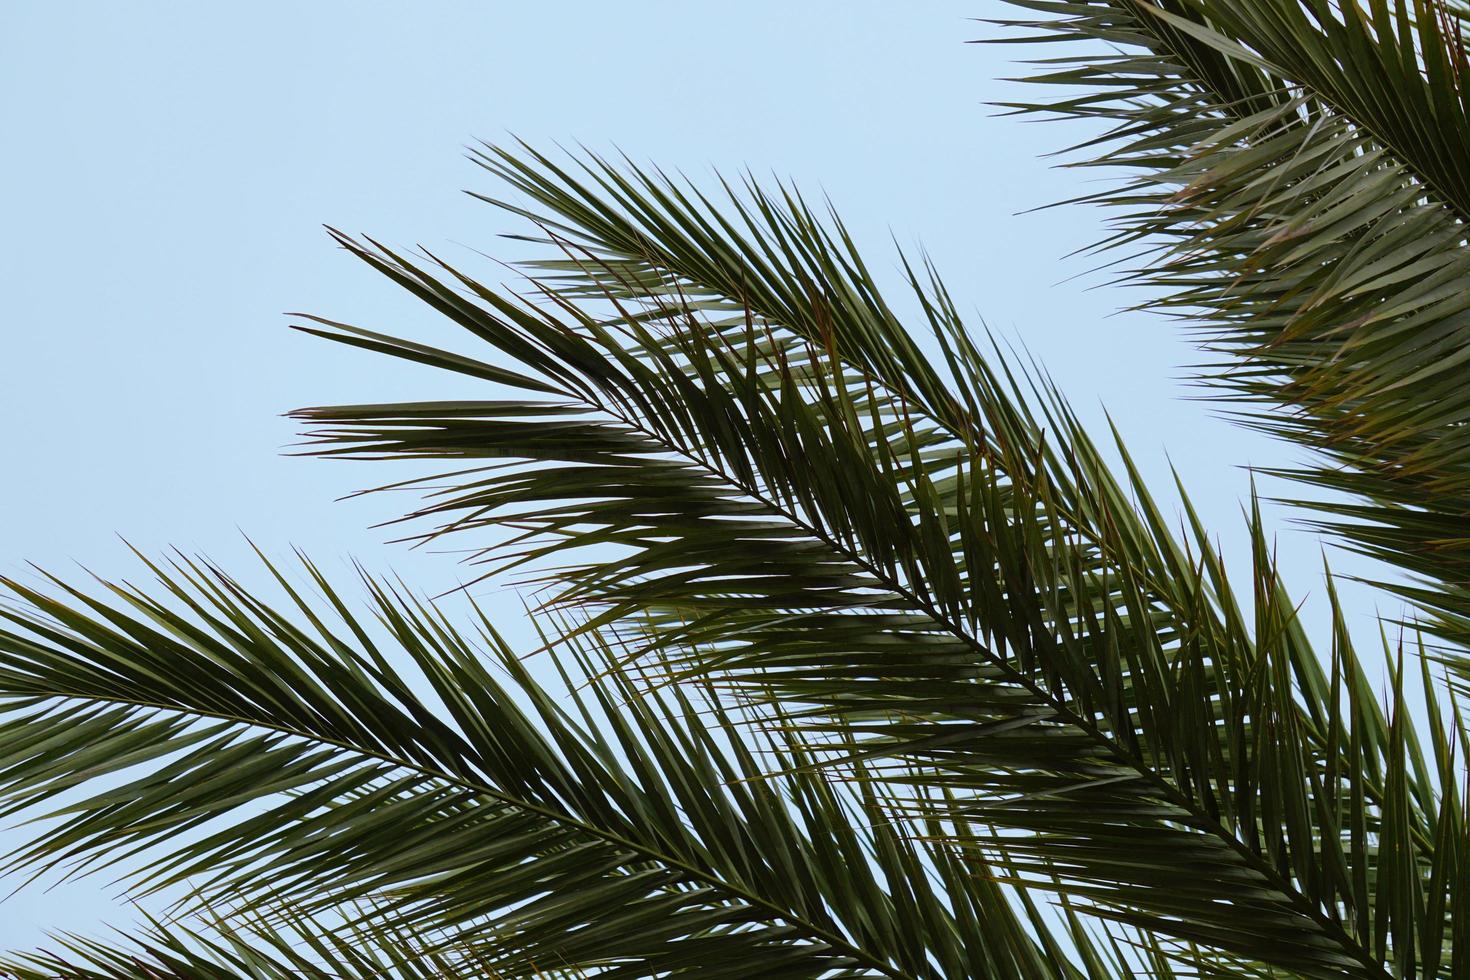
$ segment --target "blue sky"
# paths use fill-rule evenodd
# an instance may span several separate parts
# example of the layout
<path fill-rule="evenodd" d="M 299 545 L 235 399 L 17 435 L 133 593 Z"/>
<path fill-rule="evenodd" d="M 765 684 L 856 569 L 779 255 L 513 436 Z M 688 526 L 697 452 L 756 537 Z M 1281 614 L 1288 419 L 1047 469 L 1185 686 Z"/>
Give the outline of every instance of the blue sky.
<path fill-rule="evenodd" d="M 515 223 L 459 192 L 494 189 L 490 177 L 463 159 L 463 144 L 517 135 L 541 146 L 577 142 L 683 170 L 697 182 L 745 167 L 829 194 L 878 266 L 889 260 L 891 239 L 928 249 L 964 310 L 1031 348 L 1087 420 L 1101 424 L 1104 403 L 1149 476 L 1167 486 L 1170 458 L 1231 554 L 1239 555 L 1246 466 L 1297 462 L 1297 451 L 1220 422 L 1177 381 L 1194 354 L 1174 327 L 1144 314 L 1116 314 L 1136 296 L 1103 287 L 1070 252 L 1102 235 L 1102 215 L 1080 206 L 1018 213 L 1087 191 L 1096 174 L 1057 169 L 1039 158 L 1084 133 L 995 115 L 984 102 L 1015 97 L 1018 48 L 965 44 L 992 31 L 966 18 L 1005 16 L 997 0 L 963 3 L 402 3 L 108 4 L 15 0 L 0 7 L 0 187 L 0 327 L 4 336 L 0 413 L 6 424 L 4 480 L 0 480 L 0 573 L 30 576 L 25 563 L 122 575 L 138 571 L 118 536 L 151 553 L 173 545 L 245 567 L 244 531 L 275 555 L 296 544 L 334 568 L 353 555 L 437 592 L 461 579 L 451 558 L 390 547 L 370 524 L 396 514 L 393 500 L 333 500 L 397 472 L 283 457 L 294 432 L 279 413 L 304 404 L 447 396 L 442 379 L 291 333 L 283 312 L 298 309 L 432 340 L 445 328 L 328 243 L 322 223 L 467 260 L 472 248 L 512 255 L 494 237 Z M 32 885 L 0 905 L 0 949 L 33 943 L 44 928 L 96 929 L 121 917 L 105 877 L 44 891 Z M 1282 562 L 1297 594 L 1320 595 L 1320 544 L 1280 519 Z M 520 611 L 510 594 L 493 594 L 510 616 Z M 1354 625 L 1371 630 L 1371 606 L 1362 606 Z M 0 845 L 23 839 L 0 829 Z"/>

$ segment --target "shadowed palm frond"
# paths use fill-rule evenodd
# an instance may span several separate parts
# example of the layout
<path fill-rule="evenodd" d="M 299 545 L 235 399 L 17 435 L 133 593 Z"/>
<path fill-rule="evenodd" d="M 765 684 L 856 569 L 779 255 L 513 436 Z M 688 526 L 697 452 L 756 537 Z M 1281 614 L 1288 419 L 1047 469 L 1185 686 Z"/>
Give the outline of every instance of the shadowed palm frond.
<path fill-rule="evenodd" d="M 1464 223 L 1470 215 L 1470 62 L 1454 9 L 1434 0 L 1334 4 L 1321 0 L 1098 0 L 1081 3 L 1021 0 L 1039 19 L 1009 23 L 1034 40 L 1081 40 L 1080 53 L 1046 61 L 1027 80 L 1071 89 L 1054 101 L 1011 103 L 1015 109 L 1106 121 L 1106 134 L 1079 147 L 1084 164 L 1123 169 L 1129 179 L 1087 199 L 1116 209 L 1117 233 L 1097 247 L 1103 254 L 1122 249 L 1132 263 L 1123 281 L 1157 287 L 1143 306 L 1179 315 L 1222 360 L 1205 366 L 1201 377 L 1228 398 L 1246 403 L 1243 421 L 1320 451 L 1322 462 L 1283 474 L 1350 495 L 1346 502 L 1302 502 L 1322 515 L 1311 520 L 1355 549 L 1408 571 L 1424 584 L 1389 585 L 1421 607 L 1437 635 L 1463 647 L 1470 639 L 1470 395 L 1470 258 Z"/>
<path fill-rule="evenodd" d="M 1427 756 L 1403 706 L 1404 664 L 1394 667 L 1386 709 L 1338 620 L 1328 673 L 1306 641 L 1257 523 L 1249 621 L 1198 523 L 1176 535 L 1133 471 L 1120 486 L 1054 391 L 1025 394 L 998 356 L 982 357 L 931 270 L 905 269 L 936 360 L 930 360 L 886 301 L 840 224 L 823 225 L 795 193 L 732 195 L 725 212 L 680 183 L 589 159 L 578 178 L 546 160 L 487 152 L 486 160 L 541 206 L 527 209 L 561 257 L 536 265 L 528 300 L 514 299 L 431 257 L 421 264 L 371 242 L 338 241 L 498 352 L 494 363 L 319 319 L 308 332 L 520 389 L 511 400 L 302 409 L 320 455 L 452 461 L 470 468 L 426 480 L 425 539 L 472 530 L 506 538 L 480 555 L 500 568 L 557 562 L 551 601 L 586 611 L 585 632 L 604 629 L 675 676 L 709 677 L 789 719 L 807 750 L 883 779 L 890 813 L 940 822 L 946 839 L 974 848 L 1018 885 L 1066 894 L 1088 913 L 1308 976 L 1452 975 L 1466 836 L 1454 746 L 1434 727 Z"/>

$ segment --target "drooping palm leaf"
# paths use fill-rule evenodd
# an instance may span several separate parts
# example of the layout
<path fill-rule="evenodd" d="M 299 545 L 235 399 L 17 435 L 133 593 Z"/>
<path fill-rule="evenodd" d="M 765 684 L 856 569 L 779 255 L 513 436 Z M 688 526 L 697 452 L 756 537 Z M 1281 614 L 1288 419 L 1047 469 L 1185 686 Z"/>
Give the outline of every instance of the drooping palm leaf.
<path fill-rule="evenodd" d="M 1351 547 L 1399 566 L 1428 584 L 1398 588 L 1429 613 L 1431 627 L 1462 646 L 1470 637 L 1470 385 L 1463 383 L 1470 358 L 1470 256 L 1464 227 L 1470 212 L 1470 59 L 1452 11 L 1437 0 L 1374 0 L 1366 4 L 1303 0 L 1094 0 L 1080 3 L 1018 0 L 1041 18 L 1013 23 L 1043 40 L 1081 40 L 1080 53 L 1049 61 L 1025 80 L 1070 88 L 1056 101 L 1016 103 L 1016 108 L 1106 121 L 1107 135 L 1083 146 L 1083 164 L 1124 168 L 1130 179 L 1088 199 L 1114 207 L 1119 232 L 1099 247 L 1104 252 L 1138 246 L 1125 280 L 1162 289 L 1144 305 L 1175 313 L 1201 334 L 1207 349 L 1226 357 L 1205 367 L 1203 378 L 1246 404 L 1245 421 L 1321 451 L 1324 461 L 1286 474 L 1352 496 L 1347 503 L 1318 504 L 1317 524 L 1340 535 Z"/>
<path fill-rule="evenodd" d="M 589 189 L 540 160 L 520 165 L 501 155 L 501 168 L 552 212 L 540 226 L 563 251 L 529 304 L 507 297 L 455 269 L 340 237 L 346 247 L 499 352 L 494 363 L 327 321 L 308 329 L 327 337 L 521 389 L 515 400 L 303 409 L 324 455 L 450 460 L 474 465 L 437 485 L 418 517 L 441 521 L 428 535 L 513 528 L 524 533 L 484 557 L 518 563 L 558 558 L 556 601 L 584 605 L 670 668 L 715 676 L 759 698 L 802 705 L 805 736 L 874 765 L 913 795 L 902 800 L 1013 871 L 1023 883 L 1073 895 L 1094 913 L 1313 976 L 1382 976 L 1419 969 L 1449 975 L 1453 892 L 1464 850 L 1454 767 L 1444 752 L 1426 765 L 1397 697 L 1385 715 L 1341 629 L 1330 683 L 1302 634 L 1257 531 L 1253 624 L 1245 623 L 1201 528 L 1178 540 L 1135 476 L 1124 493 L 1060 401 L 1043 399 L 1039 417 L 970 342 L 941 287 L 914 282 L 914 299 L 944 365 L 933 366 L 886 303 L 844 232 L 823 230 L 797 197 L 756 197 L 729 217 L 671 181 L 591 163 Z"/>
<path fill-rule="evenodd" d="M 866 814 L 857 798 L 775 742 L 758 752 L 742 747 L 737 719 L 698 686 L 645 697 L 592 634 L 557 649 L 569 681 L 583 688 L 562 706 L 551 689 L 537 683 L 482 618 L 473 637 L 457 630 L 440 611 L 370 578 L 372 620 L 360 619 L 310 563 L 305 566 L 326 602 L 312 603 L 280 577 L 291 611 L 270 607 L 214 567 L 182 560 L 154 568 L 163 594 L 108 583 L 101 598 L 55 582 L 61 594 L 6 582 L 18 601 L 0 612 L 9 625 L 0 632 L 0 809 L 58 818 L 11 859 L 16 867 L 121 868 L 140 895 L 188 881 L 203 900 L 269 910 L 285 902 L 306 915 L 334 915 L 365 901 L 371 913 L 346 919 L 474 949 L 479 975 L 512 976 L 582 969 L 613 977 L 695 972 L 702 976 L 748 976 L 754 962 L 766 976 L 1079 976 L 1051 946 L 1037 910 L 1017 912 L 1001 886 L 965 870 L 951 843 Z M 135 869 L 125 859 L 137 852 L 150 860 Z"/>

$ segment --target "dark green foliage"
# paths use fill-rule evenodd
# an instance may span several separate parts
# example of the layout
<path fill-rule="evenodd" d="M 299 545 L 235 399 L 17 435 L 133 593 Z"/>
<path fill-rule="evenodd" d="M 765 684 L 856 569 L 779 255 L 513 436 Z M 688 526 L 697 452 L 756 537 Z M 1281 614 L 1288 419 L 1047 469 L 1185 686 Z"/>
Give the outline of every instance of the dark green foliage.
<path fill-rule="evenodd" d="M 368 616 L 303 558 L 306 587 L 268 563 L 285 601 L 268 603 L 204 560 L 151 562 L 157 586 L 7 583 L 0 630 L 0 813 L 51 816 L 10 867 L 72 875 L 114 867 L 139 897 L 188 886 L 171 915 L 114 944 L 70 937 L 7 965 L 17 977 L 303 976 L 1114 977 L 1458 977 L 1470 972 L 1465 726 L 1411 629 L 1369 655 L 1354 648 L 1328 574 L 1332 630 L 1312 644 L 1252 506 L 1252 567 L 1227 573 L 1187 499 L 1176 530 L 1113 434 L 1124 467 L 1115 475 L 1056 390 L 968 331 L 932 267 L 905 260 L 903 296 L 887 299 L 841 222 L 785 187 L 724 186 L 711 194 L 637 166 L 484 147 L 474 159 L 505 182 L 542 253 L 515 294 L 437 259 L 334 233 L 346 250 L 465 330 L 464 350 L 443 350 L 354 325 L 303 316 L 307 333 L 477 379 L 483 399 L 300 409 L 308 454 L 413 461 L 419 469 L 393 488 L 422 491 L 409 535 L 470 541 L 476 570 L 532 585 L 542 648 L 521 658 L 468 598 L 434 602 L 364 573 Z M 1060 110 L 1117 119 L 1119 145 L 1099 162 L 1137 164 L 1143 177 L 1103 199 L 1131 208 L 1115 245 L 1164 242 L 1167 260 L 1144 273 L 1248 369 L 1223 377 L 1233 393 L 1302 408 L 1276 427 L 1349 465 L 1307 474 L 1372 501 L 1336 509 L 1348 540 L 1441 581 L 1423 600 L 1443 641 L 1470 612 L 1440 520 L 1453 522 L 1460 398 L 1454 375 L 1464 170 L 1448 164 L 1465 105 L 1438 87 L 1465 63 L 1455 25 L 1265 0 L 1197 6 L 1039 1 L 1048 33 L 1113 40 L 1124 53 L 1083 55 L 1044 80 L 1101 87 Z M 1439 121 L 1382 119 L 1384 91 Z"/>

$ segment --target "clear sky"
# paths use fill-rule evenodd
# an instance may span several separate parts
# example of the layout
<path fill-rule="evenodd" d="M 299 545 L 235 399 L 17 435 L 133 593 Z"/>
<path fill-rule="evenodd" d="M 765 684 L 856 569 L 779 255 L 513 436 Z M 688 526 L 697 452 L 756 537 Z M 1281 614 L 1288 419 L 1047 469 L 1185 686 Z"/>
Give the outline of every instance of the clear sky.
<path fill-rule="evenodd" d="M 290 333 L 283 311 L 302 310 L 422 338 L 443 335 L 430 316 L 328 243 L 323 222 L 401 245 L 424 244 L 465 262 L 515 224 L 459 191 L 494 187 L 461 153 L 472 139 L 579 143 L 684 170 L 697 181 L 747 166 L 829 194 L 880 267 L 890 261 L 889 239 L 927 247 L 964 309 L 1037 354 L 1086 419 L 1100 423 L 1106 405 L 1148 474 L 1168 486 L 1167 451 L 1231 555 L 1239 556 L 1246 466 L 1297 462 L 1299 452 L 1219 421 L 1177 381 L 1193 354 L 1176 329 L 1157 317 L 1114 313 L 1136 297 L 1082 278 L 1088 262 L 1063 257 L 1102 235 L 1101 214 L 1082 206 L 1018 213 L 1087 191 L 1096 175 L 1053 168 L 1039 157 L 1082 135 L 1078 129 L 998 117 L 984 102 L 1015 97 L 1020 48 L 965 44 L 992 31 L 968 19 L 1006 16 L 998 0 L 917 4 L 863 2 L 623 3 L 368 2 L 126 3 L 11 0 L 0 6 L 0 409 L 0 573 L 27 575 L 26 561 L 69 573 L 77 562 L 103 574 L 136 574 L 119 534 L 147 552 L 175 545 L 248 570 L 242 529 L 275 555 L 297 544 L 334 569 L 351 554 L 436 592 L 460 580 L 452 559 L 391 546 L 369 524 L 398 513 L 386 498 L 334 503 L 342 494 L 401 474 L 373 466 L 283 458 L 294 432 L 279 413 L 304 404 L 447 397 L 442 378 Z M 44 891 L 32 885 L 0 905 L 0 949 L 34 943 L 43 928 L 92 931 L 120 918 L 105 877 Z M 1283 563 L 1297 595 L 1320 596 L 1320 545 L 1277 512 Z M 0 829 L 0 846 L 23 839 Z M 1370 606 L 1354 622 L 1371 629 Z"/>

